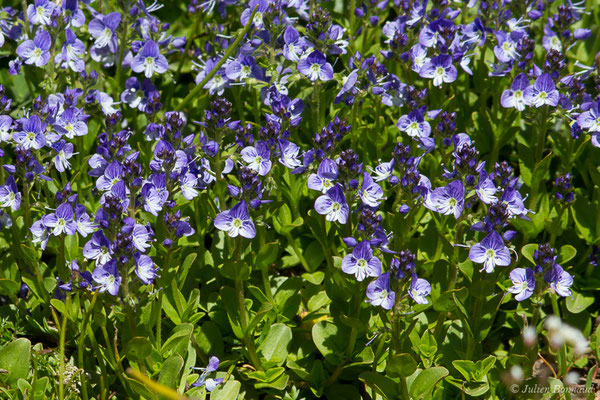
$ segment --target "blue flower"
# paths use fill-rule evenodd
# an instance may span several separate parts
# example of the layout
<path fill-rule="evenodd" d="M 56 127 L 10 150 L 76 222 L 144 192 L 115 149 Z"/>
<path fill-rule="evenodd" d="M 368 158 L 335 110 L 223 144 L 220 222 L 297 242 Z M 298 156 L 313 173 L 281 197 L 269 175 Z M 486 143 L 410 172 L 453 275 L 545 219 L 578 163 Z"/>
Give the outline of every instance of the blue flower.
<path fill-rule="evenodd" d="M 17 47 L 17 53 L 23 60 L 27 64 L 35 64 L 36 67 L 42 67 L 47 64 L 50 59 L 50 47 L 52 44 L 52 39 L 47 31 L 39 31 L 32 40 L 26 40 Z"/>
<path fill-rule="evenodd" d="M 52 232 L 56 237 L 64 232 L 68 235 L 74 235 L 76 232 L 76 224 L 73 219 L 73 209 L 71 203 L 63 203 L 57 208 L 56 213 L 52 213 L 44 216 L 42 219 L 43 222 L 46 227 L 53 228 Z"/>
<path fill-rule="evenodd" d="M 363 179 L 359 195 L 363 203 L 364 204 L 370 207 L 378 207 L 383 196 L 384 195 L 383 190 L 373 179 L 367 172 L 363 172 Z"/>
<path fill-rule="evenodd" d="M 258 141 L 255 146 L 248 146 L 241 150 L 241 155 L 243 160 L 247 163 L 249 168 L 255 171 L 260 175 L 263 176 L 267 175 L 271 168 L 272 164 L 270 160 L 270 151 L 268 146 L 265 141 Z"/>
<path fill-rule="evenodd" d="M 567 297 L 572 295 L 570 288 L 573 283 L 573 277 L 562 268 L 559 264 L 554 264 L 551 270 L 548 271 L 544 276 L 544 280 L 550 284 L 552 289 L 559 295 L 563 297 Z"/>
<path fill-rule="evenodd" d="M 461 181 L 455 180 L 447 185 L 446 187 L 437 188 L 430 193 L 425 203 L 426 206 L 432 210 L 445 215 L 453 214 L 456 219 L 460 217 L 464 208 L 464 186 Z"/>
<path fill-rule="evenodd" d="M 52 147 L 58 154 L 55 156 L 54 161 L 56 169 L 60 172 L 63 172 L 71 168 L 71 165 L 68 160 L 73 156 L 73 144 L 65 142 L 64 140 L 59 140 L 61 141 L 55 143 Z"/>
<path fill-rule="evenodd" d="M 52 17 L 54 11 L 56 7 L 56 4 L 48 0 L 35 0 L 34 4 L 28 5 L 27 10 L 27 16 L 31 24 L 51 25 L 53 20 Z"/>
<path fill-rule="evenodd" d="M 513 286 L 507 289 L 509 292 L 514 294 L 517 301 L 522 301 L 528 298 L 533 294 L 535 287 L 535 278 L 534 271 L 529 268 L 516 268 L 511 271 L 510 276 Z"/>
<path fill-rule="evenodd" d="M 236 237 L 239 235 L 246 238 L 251 239 L 256 236 L 256 232 L 254 224 L 249 215 L 247 205 L 245 201 L 241 201 L 232 208 L 232 209 L 224 211 L 217 215 L 214 221 L 214 224 L 217 229 L 227 232 L 230 237 Z"/>
<path fill-rule="evenodd" d="M 323 193 L 325 193 L 334 186 L 334 182 L 338 176 L 338 169 L 337 164 L 333 160 L 326 158 L 321 161 L 318 168 L 317 173 L 309 175 L 307 182 L 307 187 L 312 190 L 320 191 Z"/>
<path fill-rule="evenodd" d="M 117 12 L 112 12 L 105 16 L 101 14 L 97 14 L 95 18 L 88 23 L 88 32 L 95 38 L 94 47 L 98 49 L 108 47 L 111 53 L 115 53 L 118 47 L 118 39 L 115 31 L 121 20 L 121 15 Z"/>
<path fill-rule="evenodd" d="M 111 295 L 115 296 L 118 294 L 122 280 L 121 276 L 119 274 L 117 266 L 117 261 L 113 259 L 104 264 L 96 267 L 93 272 L 92 276 L 95 282 L 99 284 L 98 288 L 101 293 L 108 291 Z"/>
<path fill-rule="evenodd" d="M 547 72 L 538 77 L 533 85 L 528 87 L 524 92 L 525 99 L 529 104 L 538 108 L 544 105 L 557 106 L 560 98 L 559 93 L 552 78 Z"/>
<path fill-rule="evenodd" d="M 134 258 L 136 266 L 135 272 L 138 277 L 144 284 L 149 285 L 153 283 L 156 276 L 157 269 L 153 261 L 149 256 L 139 253 L 135 253 Z"/>
<path fill-rule="evenodd" d="M 423 65 L 419 72 L 419 75 L 424 78 L 432 78 L 434 86 L 441 86 L 443 82 L 449 83 L 455 81 L 457 77 L 457 71 L 452 62 L 452 57 L 445 54 L 434 57 Z"/>
<path fill-rule="evenodd" d="M 382 274 L 375 280 L 368 285 L 366 293 L 367 297 L 372 305 L 376 306 L 380 306 L 385 309 L 388 310 L 392 309 L 395 303 L 395 292 L 390 290 L 390 276 L 389 272 L 387 272 Z"/>
<path fill-rule="evenodd" d="M 218 369 L 219 363 L 219 359 L 215 356 L 211 356 L 209 360 L 208 364 L 206 368 L 198 368 L 203 371 L 196 382 L 190 386 L 197 387 L 205 386 L 206 390 L 209 392 L 213 391 L 218 385 L 225 380 L 222 378 L 213 379 L 208 377 L 209 373 L 214 372 Z"/>
<path fill-rule="evenodd" d="M 410 296 L 416 303 L 421 304 L 428 304 L 428 300 L 426 298 L 431 292 L 431 285 L 427 280 L 420 278 L 413 272 L 412 276 L 411 285 L 409 291 Z"/>
<path fill-rule="evenodd" d="M 0 207 L 10 207 L 13 211 L 17 211 L 20 206 L 22 197 L 20 192 L 19 192 L 14 178 L 11 174 L 6 180 L 4 185 L 0 186 Z"/>
<path fill-rule="evenodd" d="M 374 256 L 369 242 L 365 240 L 360 242 L 359 244 L 355 246 L 351 254 L 346 255 L 342 261 L 342 265 L 341 268 L 344 273 L 355 275 L 357 281 L 362 281 L 367 277 L 376 277 L 380 275 L 382 267 L 381 262 L 378 258 Z"/>
<path fill-rule="evenodd" d="M 407 133 L 411 137 L 428 137 L 431 132 L 431 127 L 429 123 L 425 121 L 423 115 L 420 110 L 416 109 L 411 111 L 408 115 L 404 115 L 398 120 L 397 125 L 398 129 L 403 132 Z"/>
<path fill-rule="evenodd" d="M 166 57 L 160 54 L 158 44 L 152 40 L 148 40 L 132 60 L 131 65 L 132 70 L 137 73 L 144 72 L 145 78 L 151 78 L 155 72 L 162 75 L 168 68 L 168 63 Z"/>
<path fill-rule="evenodd" d="M 326 60 L 325 56 L 317 50 L 314 50 L 307 58 L 300 60 L 297 66 L 299 72 L 308 77 L 313 82 L 317 80 L 328 81 L 333 78 L 333 67 Z"/>
<path fill-rule="evenodd" d="M 524 94 L 525 90 L 530 86 L 528 77 L 524 73 L 520 73 L 520 74 L 516 76 L 511 86 L 511 88 L 504 91 L 501 96 L 501 105 L 506 108 L 514 108 L 519 111 L 523 111 L 528 102 L 525 99 Z"/>
<path fill-rule="evenodd" d="M 317 198 L 314 206 L 317 213 L 326 216 L 326 220 L 331 222 L 336 221 L 342 224 L 346 224 L 349 214 L 349 209 L 342 188 L 337 184 L 330 189 L 323 195 Z"/>
<path fill-rule="evenodd" d="M 511 259 L 509 249 L 506 247 L 502 238 L 495 230 L 489 234 L 479 243 L 472 246 L 469 253 L 469 257 L 472 262 L 480 264 L 483 264 L 482 272 L 484 269 L 488 274 L 494 271 L 495 266 L 507 266 L 511 264 Z"/>

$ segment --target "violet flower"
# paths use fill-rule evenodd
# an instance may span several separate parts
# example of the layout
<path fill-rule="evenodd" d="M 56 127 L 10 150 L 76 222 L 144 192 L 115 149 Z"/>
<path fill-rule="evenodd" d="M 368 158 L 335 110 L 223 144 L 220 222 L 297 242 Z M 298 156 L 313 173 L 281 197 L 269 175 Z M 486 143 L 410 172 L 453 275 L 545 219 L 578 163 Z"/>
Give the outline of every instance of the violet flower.
<path fill-rule="evenodd" d="M 517 301 L 522 301 L 528 298 L 533 294 L 535 287 L 535 278 L 534 271 L 529 268 L 516 268 L 511 271 L 510 276 L 513 286 L 507 289 L 509 292 L 514 294 Z"/>
<path fill-rule="evenodd" d="M 323 195 L 317 198 L 314 206 L 317 213 L 326 216 L 326 220 L 331 222 L 336 221 L 342 224 L 346 224 L 349 214 L 349 208 L 342 189 L 337 183 L 335 186 L 330 189 Z"/>
<path fill-rule="evenodd" d="M 245 201 L 242 201 L 235 205 L 232 209 L 224 211 L 217 215 L 214 221 L 214 224 L 217 229 L 227 232 L 230 237 L 236 237 L 239 235 L 246 238 L 251 239 L 256 236 L 256 232 L 254 224 L 249 215 L 247 205 Z"/>
<path fill-rule="evenodd" d="M 313 82 L 317 80 L 328 81 L 333 78 L 333 67 L 326 61 L 326 57 L 316 49 L 307 58 L 300 60 L 297 66 L 299 72 L 308 77 Z"/>
<path fill-rule="evenodd" d="M 143 72 L 146 78 L 151 78 L 155 72 L 162 75 L 168 68 L 168 63 L 166 57 L 160 54 L 158 44 L 152 40 L 148 40 L 144 45 L 140 51 L 136 54 L 131 63 L 131 67 L 134 72 L 139 73 Z"/>
<path fill-rule="evenodd" d="M 52 41 L 50 34 L 46 31 L 39 31 L 35 36 L 33 40 L 25 40 L 16 48 L 17 55 L 23 59 L 25 64 L 33 64 L 38 67 L 41 67 L 47 64 L 50 58 L 50 49 Z"/>
<path fill-rule="evenodd" d="M 392 309 L 395 303 L 395 292 L 391 291 L 390 286 L 390 273 L 387 272 L 382 274 L 375 280 L 368 285 L 366 293 L 368 299 L 373 306 L 381 306 L 383 309 L 388 310 Z"/>
<path fill-rule="evenodd" d="M 496 231 L 492 231 L 479 243 L 472 246 L 469 253 L 469 257 L 472 262 L 480 264 L 483 264 L 482 272 L 484 269 L 488 274 L 494 271 L 495 266 L 506 266 L 510 265 L 511 261 L 510 253 L 508 247 L 506 247 L 502 238 Z"/>
<path fill-rule="evenodd" d="M 533 85 L 524 90 L 524 95 L 525 99 L 529 104 L 538 108 L 544 105 L 557 106 L 560 98 L 559 93 L 552 78 L 547 72 L 538 77 Z"/>
<path fill-rule="evenodd" d="M 342 271 L 348 274 L 354 274 L 358 282 L 362 281 L 367 277 L 376 277 L 380 275 L 382 267 L 381 262 L 378 258 L 374 256 L 369 241 L 364 240 L 355 246 L 351 254 L 346 255 L 343 259 L 341 267 Z"/>

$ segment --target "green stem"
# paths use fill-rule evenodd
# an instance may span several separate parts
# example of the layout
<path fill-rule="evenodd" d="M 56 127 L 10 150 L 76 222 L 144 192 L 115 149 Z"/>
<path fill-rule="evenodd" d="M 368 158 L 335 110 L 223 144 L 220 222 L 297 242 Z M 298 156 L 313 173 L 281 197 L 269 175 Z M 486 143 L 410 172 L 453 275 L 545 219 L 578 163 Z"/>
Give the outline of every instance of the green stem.
<path fill-rule="evenodd" d="M 120 39 L 120 43 L 119 54 L 118 62 L 116 66 L 116 72 L 115 79 L 117 84 L 117 88 L 121 88 L 122 86 L 121 84 L 122 66 L 125 50 L 127 44 L 128 26 L 128 20 L 126 17 L 123 22 L 124 23 L 123 34 Z M 127 17 L 127 13 L 123 13 L 126 15 Z"/>
<path fill-rule="evenodd" d="M 68 320 L 67 314 L 70 309 L 71 303 L 70 298 L 70 294 L 67 294 L 65 309 L 62 322 L 60 328 L 59 351 L 60 356 L 59 363 L 59 400 L 64 400 L 64 379 L 65 365 L 64 361 L 65 353 L 66 328 Z"/>
<path fill-rule="evenodd" d="M 106 380 L 108 376 L 105 365 L 103 356 L 99 348 L 98 344 L 91 326 L 87 326 L 87 334 L 89 337 L 91 344 L 95 354 L 95 358 L 98 362 L 100 369 L 100 399 L 104 400 L 108 397 L 107 394 L 107 384 Z"/>
<path fill-rule="evenodd" d="M 89 308 L 85 312 L 83 323 L 81 327 L 81 335 L 80 335 L 77 348 L 78 352 L 78 359 L 79 367 L 83 370 L 85 370 L 84 365 L 84 357 L 83 357 L 85 342 L 87 324 L 88 324 L 91 313 L 92 314 L 98 295 L 99 291 L 95 291 L 93 296 Z M 88 400 L 87 385 L 85 379 L 82 379 L 81 382 L 82 392 L 82 396 L 84 400 Z"/>
<path fill-rule="evenodd" d="M 357 283 L 359 287 L 357 291 L 353 296 L 353 307 L 351 311 L 353 313 L 349 316 L 352 318 L 359 319 L 360 308 L 361 304 L 361 298 L 364 291 L 361 283 Z M 348 343 L 346 350 L 346 358 L 349 362 L 352 358 L 352 356 L 356 342 L 358 332 L 356 327 L 353 323 L 353 326 L 352 326 Z"/>
<path fill-rule="evenodd" d="M 206 76 L 181 102 L 175 109 L 175 111 L 180 111 L 203 90 L 204 85 L 216 74 L 221 67 L 233 54 L 251 27 L 256 13 L 258 9 L 258 4 L 254 9 L 245 27 L 231 46 L 227 50 L 224 56 L 220 60 Z"/>
<path fill-rule="evenodd" d="M 285 235 L 295 254 L 298 258 L 301 264 L 307 272 L 312 272 L 312 268 L 309 266 L 306 260 L 294 239 L 289 232 Z"/>
<path fill-rule="evenodd" d="M 313 97 L 312 101 L 313 105 L 312 113 L 313 125 L 313 131 L 319 132 L 321 127 L 322 127 L 320 119 L 320 107 L 321 109 L 320 100 L 320 82 L 316 81 L 313 88 Z"/>

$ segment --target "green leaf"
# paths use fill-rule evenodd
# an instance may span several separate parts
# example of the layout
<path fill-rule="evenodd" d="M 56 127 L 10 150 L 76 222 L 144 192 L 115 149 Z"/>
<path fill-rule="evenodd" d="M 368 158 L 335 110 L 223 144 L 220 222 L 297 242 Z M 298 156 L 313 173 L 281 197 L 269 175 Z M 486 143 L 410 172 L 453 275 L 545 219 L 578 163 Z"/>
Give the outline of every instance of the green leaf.
<path fill-rule="evenodd" d="M 270 326 L 266 337 L 263 340 L 257 350 L 267 361 L 274 362 L 277 366 L 281 366 L 286 360 L 288 353 L 288 347 L 292 339 L 292 332 L 290 327 L 282 323 L 278 323 Z"/>
<path fill-rule="evenodd" d="M 179 374 L 183 366 L 184 362 L 183 358 L 178 354 L 176 354 L 167 359 L 163 364 L 161 370 L 158 381 L 158 383 L 172 388 L 176 388 Z M 160 399 L 167 399 L 167 397 L 159 396 Z"/>
<path fill-rule="evenodd" d="M 152 351 L 152 345 L 150 341 L 147 337 L 134 337 L 126 344 L 125 351 L 127 356 L 135 360 L 141 360 L 150 355 Z"/>
<path fill-rule="evenodd" d="M 398 390 L 399 386 L 398 382 L 390 378 L 376 372 L 372 371 L 365 371 L 360 374 L 359 377 L 360 380 L 386 398 L 391 399 L 398 398 L 399 395 Z"/>
<path fill-rule="evenodd" d="M 337 366 L 341 361 L 341 355 L 344 354 L 346 337 L 342 337 L 344 332 L 350 331 L 351 330 L 345 327 L 343 331 L 339 331 L 337 326 L 330 322 L 326 321 L 320 321 L 314 325 L 312 329 L 312 335 L 313 341 L 318 349 L 328 362 Z"/>
<path fill-rule="evenodd" d="M 259 250 L 256 255 L 255 262 L 256 267 L 261 268 L 266 268 L 275 263 L 278 257 L 280 246 L 277 242 L 273 242 L 271 243 L 267 243 L 261 246 Z"/>
<path fill-rule="evenodd" d="M 30 369 L 30 358 L 31 342 L 25 338 L 20 338 L 13 341 L 0 350 L 0 368 L 8 371 L 8 375 L 0 375 L 0 379 L 7 382 L 9 385 L 13 385 L 21 378 L 26 380 Z"/>
<path fill-rule="evenodd" d="M 436 340 L 433 334 L 429 330 L 425 330 L 422 336 L 420 341 L 418 350 L 420 354 L 421 354 L 427 358 L 431 359 L 436 355 L 438 347 Z"/>
<path fill-rule="evenodd" d="M 3 278 L 0 278 L 0 294 L 5 295 L 12 296 L 17 294 L 20 289 L 20 284 L 12 280 Z"/>
<path fill-rule="evenodd" d="M 217 325 L 210 320 L 203 323 L 198 331 L 195 335 L 195 338 L 199 346 L 205 354 L 213 354 L 219 357 L 221 357 L 224 352 L 223 336 Z"/>
<path fill-rule="evenodd" d="M 393 377 L 399 377 L 404 378 L 409 376 L 413 374 L 417 368 L 417 364 L 411 355 L 406 353 L 402 353 L 395 355 L 389 359 L 386 370 L 387 374 Z"/>
<path fill-rule="evenodd" d="M 476 366 L 474 362 L 470 360 L 452 360 L 452 365 L 463 375 L 466 380 L 470 382 L 470 381 L 474 380 L 474 375 L 476 371 Z"/>
<path fill-rule="evenodd" d="M 448 370 L 443 367 L 439 366 L 426 369 L 420 372 L 414 380 L 409 388 L 409 392 L 412 397 L 419 399 L 424 397 L 433 390 L 438 382 L 449 374 Z"/>
<path fill-rule="evenodd" d="M 534 252 L 538 249 L 539 245 L 537 244 L 528 244 L 524 246 L 523 246 L 521 250 L 521 254 L 534 265 L 536 264 L 533 258 Z"/>
<path fill-rule="evenodd" d="M 560 250 L 557 260 L 557 263 L 563 265 L 575 257 L 577 251 L 573 246 L 566 244 L 568 245 L 563 245 Z"/>
<path fill-rule="evenodd" d="M 241 382 L 234 380 L 228 380 L 226 383 L 218 386 L 211 392 L 210 397 L 211 400 L 235 400 L 239 393 L 241 386 Z"/>
<path fill-rule="evenodd" d="M 566 306 L 568 311 L 574 314 L 580 313 L 586 309 L 594 303 L 594 297 L 590 296 L 585 296 L 581 293 L 577 293 L 573 291 L 573 295 L 566 298 Z"/>
<path fill-rule="evenodd" d="M 245 280 L 249 279 L 250 275 L 250 268 L 246 262 L 242 261 L 226 261 L 223 265 L 219 270 L 224 277 L 234 280 L 238 279 Z"/>

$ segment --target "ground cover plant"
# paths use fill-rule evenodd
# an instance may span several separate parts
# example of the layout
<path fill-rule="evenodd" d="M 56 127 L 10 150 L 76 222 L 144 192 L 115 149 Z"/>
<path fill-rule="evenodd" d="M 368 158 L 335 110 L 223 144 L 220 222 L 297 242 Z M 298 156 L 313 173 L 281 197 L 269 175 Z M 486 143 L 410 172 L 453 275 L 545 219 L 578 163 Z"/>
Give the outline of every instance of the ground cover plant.
<path fill-rule="evenodd" d="M 0 399 L 307 399 L 594 398 L 599 388 L 597 377 L 600 335 L 598 316 L 600 212 L 600 71 L 599 6 L 593 1 L 311 0 L 198 0 L 146 4 L 142 1 L 4 0 L 0 14 Z"/>

